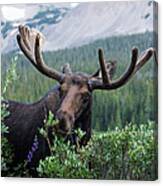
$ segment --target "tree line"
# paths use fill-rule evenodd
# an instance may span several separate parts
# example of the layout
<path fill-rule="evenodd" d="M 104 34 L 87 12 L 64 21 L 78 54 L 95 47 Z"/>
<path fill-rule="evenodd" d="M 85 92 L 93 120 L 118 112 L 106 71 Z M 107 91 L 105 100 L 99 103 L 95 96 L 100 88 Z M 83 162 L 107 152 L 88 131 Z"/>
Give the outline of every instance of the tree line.
<path fill-rule="evenodd" d="M 135 123 L 138 125 L 145 123 L 149 120 L 157 122 L 157 69 L 152 58 L 129 82 L 120 89 L 109 91 L 103 91 L 99 90 L 94 92 L 93 99 L 93 108 L 92 125 L 95 130 L 107 130 L 107 128 L 113 128 L 117 126 L 122 127 L 131 122 Z M 107 60 L 117 60 L 117 68 L 113 79 L 115 79 L 121 75 L 125 70 L 130 62 L 131 50 L 133 46 L 138 47 L 140 52 L 141 52 L 150 47 L 157 47 L 156 34 L 147 31 L 146 33 L 127 36 L 112 37 L 98 40 L 90 44 L 75 48 L 60 50 L 53 52 L 44 52 L 43 55 L 46 63 L 50 66 L 60 70 L 65 63 L 69 63 L 73 72 L 79 71 L 91 74 L 99 68 L 97 52 L 98 48 L 103 48 Z M 55 87 L 56 82 L 47 78 L 38 72 L 18 51 L 2 55 L 2 87 L 5 80 L 6 72 L 12 62 L 17 64 L 16 69 L 19 79 L 12 84 L 6 93 L 5 98 L 25 102 L 33 102 L 38 100 L 51 88 Z"/>

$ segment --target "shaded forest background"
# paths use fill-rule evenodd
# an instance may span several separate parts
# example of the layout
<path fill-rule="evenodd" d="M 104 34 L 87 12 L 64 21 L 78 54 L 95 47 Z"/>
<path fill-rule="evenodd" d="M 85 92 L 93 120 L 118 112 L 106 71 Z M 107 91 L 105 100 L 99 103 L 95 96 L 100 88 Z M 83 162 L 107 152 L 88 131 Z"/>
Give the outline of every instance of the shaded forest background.
<path fill-rule="evenodd" d="M 104 131 L 108 128 L 114 129 L 117 126 L 122 127 L 131 122 L 135 123 L 138 125 L 145 123 L 148 121 L 153 121 L 157 123 L 157 75 L 156 66 L 152 58 L 126 85 L 119 89 L 110 91 L 102 91 L 98 90 L 93 93 L 93 98 L 92 125 L 94 129 Z M 99 47 L 104 48 L 105 56 L 107 60 L 112 59 L 117 60 L 117 67 L 114 79 L 120 76 L 125 70 L 130 63 L 131 51 L 132 47 L 134 46 L 138 47 L 140 52 L 141 52 L 150 47 L 157 47 L 156 34 L 147 32 L 146 33 L 126 36 L 113 37 L 101 40 L 98 40 L 92 43 L 81 47 L 55 51 L 57 52 L 45 52 L 43 53 L 45 61 L 48 65 L 59 70 L 65 63 L 69 63 L 74 72 L 79 71 L 91 74 L 99 68 L 98 61 L 97 51 Z M 5 94 L 5 99 L 10 99 L 28 103 L 35 102 L 45 95 L 47 91 L 55 86 L 56 82 L 39 73 L 26 59 L 18 50 L 14 52 L 2 55 L 2 88 L 4 82 L 7 70 L 12 62 L 17 63 L 16 67 L 16 71 L 19 77 L 19 79 L 12 84 Z"/>

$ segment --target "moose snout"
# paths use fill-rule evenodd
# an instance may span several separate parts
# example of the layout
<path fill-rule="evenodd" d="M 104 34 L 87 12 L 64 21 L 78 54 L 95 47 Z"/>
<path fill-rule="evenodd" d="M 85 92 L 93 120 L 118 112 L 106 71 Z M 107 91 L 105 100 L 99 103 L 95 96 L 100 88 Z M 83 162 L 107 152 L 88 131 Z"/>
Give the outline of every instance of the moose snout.
<path fill-rule="evenodd" d="M 67 133 L 71 132 L 73 125 L 75 121 L 75 119 L 73 115 L 65 111 L 61 110 L 60 109 L 57 113 L 57 118 L 59 121 L 59 127 L 63 132 Z"/>

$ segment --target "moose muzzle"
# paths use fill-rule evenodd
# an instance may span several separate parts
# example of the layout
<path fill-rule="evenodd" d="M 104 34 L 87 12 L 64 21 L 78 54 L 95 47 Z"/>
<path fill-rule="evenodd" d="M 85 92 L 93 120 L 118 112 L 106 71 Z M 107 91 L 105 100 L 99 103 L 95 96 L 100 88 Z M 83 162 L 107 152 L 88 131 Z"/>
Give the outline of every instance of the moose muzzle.
<path fill-rule="evenodd" d="M 75 119 L 74 115 L 65 111 L 59 110 L 57 113 L 57 118 L 59 121 L 59 129 L 61 130 L 59 130 L 61 133 L 70 134 L 72 131 L 74 125 Z"/>

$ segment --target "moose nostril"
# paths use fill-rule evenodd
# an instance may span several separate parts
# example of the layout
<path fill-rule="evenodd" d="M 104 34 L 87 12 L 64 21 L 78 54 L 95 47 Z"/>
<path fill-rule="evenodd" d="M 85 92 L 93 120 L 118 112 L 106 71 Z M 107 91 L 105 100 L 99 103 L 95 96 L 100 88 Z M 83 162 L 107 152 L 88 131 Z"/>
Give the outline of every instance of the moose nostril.
<path fill-rule="evenodd" d="M 74 123 L 74 119 L 75 120 L 73 116 L 71 115 L 69 115 L 69 121 L 72 123 Z"/>

